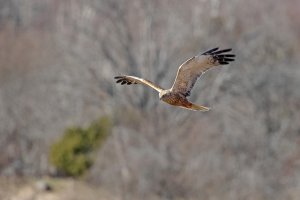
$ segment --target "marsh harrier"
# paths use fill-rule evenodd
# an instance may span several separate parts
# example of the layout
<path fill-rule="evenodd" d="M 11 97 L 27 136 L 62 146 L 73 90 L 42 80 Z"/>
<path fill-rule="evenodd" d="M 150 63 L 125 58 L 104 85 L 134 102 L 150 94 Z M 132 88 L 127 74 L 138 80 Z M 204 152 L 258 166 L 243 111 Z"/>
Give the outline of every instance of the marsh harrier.
<path fill-rule="evenodd" d="M 198 78 L 208 70 L 215 66 L 222 65 L 226 65 L 230 63 L 228 62 L 234 61 L 235 54 L 228 54 L 232 49 L 227 49 L 219 50 L 219 48 L 214 48 L 203 53 L 193 57 L 184 62 L 179 68 L 173 85 L 170 89 L 164 89 L 150 81 L 139 77 L 123 75 L 114 77 L 116 79 L 116 83 L 127 84 L 127 85 L 136 84 L 143 84 L 148 86 L 154 89 L 159 92 L 159 99 L 165 102 L 174 106 L 179 106 L 188 109 L 196 111 L 198 110 L 203 111 L 208 111 L 210 108 L 192 103 L 187 98 L 191 93 L 193 87 Z"/>

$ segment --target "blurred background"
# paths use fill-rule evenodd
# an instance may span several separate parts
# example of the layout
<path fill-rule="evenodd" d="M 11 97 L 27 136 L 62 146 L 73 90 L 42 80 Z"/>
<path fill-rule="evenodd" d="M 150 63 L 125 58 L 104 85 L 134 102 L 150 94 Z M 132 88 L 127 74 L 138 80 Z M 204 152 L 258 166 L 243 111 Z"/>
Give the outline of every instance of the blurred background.
<path fill-rule="evenodd" d="M 0 199 L 46 199 L 53 200 L 68 199 L 173 200 L 185 199 L 192 200 L 238 200 L 297 200 L 300 196 L 300 5 L 299 0 L 226 0 L 192 0 L 188 1 L 174 0 L 42 0 L 0 0 Z M 237 56 L 236 61 L 227 66 L 215 68 L 203 76 L 196 84 L 191 97 L 192 101 L 212 107 L 212 111 L 205 113 L 188 111 L 159 102 L 157 93 L 145 87 L 136 85 L 129 87 L 116 85 L 112 77 L 122 74 L 129 74 L 147 78 L 166 88 L 171 87 L 179 65 L 190 57 L 214 47 L 231 48 Z"/>

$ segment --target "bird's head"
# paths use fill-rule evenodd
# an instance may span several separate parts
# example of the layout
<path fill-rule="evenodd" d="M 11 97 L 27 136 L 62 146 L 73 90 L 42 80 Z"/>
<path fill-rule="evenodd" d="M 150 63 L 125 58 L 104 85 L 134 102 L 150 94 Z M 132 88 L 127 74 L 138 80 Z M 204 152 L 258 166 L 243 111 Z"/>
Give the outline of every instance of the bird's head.
<path fill-rule="evenodd" d="M 164 90 L 159 93 L 159 98 L 160 100 L 164 100 L 164 97 L 165 99 L 168 95 L 169 97 L 170 91 L 168 90 Z"/>

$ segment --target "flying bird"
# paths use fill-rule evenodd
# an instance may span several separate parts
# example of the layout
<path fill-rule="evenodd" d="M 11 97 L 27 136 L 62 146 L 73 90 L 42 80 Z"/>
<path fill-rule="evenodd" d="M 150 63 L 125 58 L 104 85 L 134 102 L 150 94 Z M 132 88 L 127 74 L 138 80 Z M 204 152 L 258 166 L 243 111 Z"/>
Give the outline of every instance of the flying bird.
<path fill-rule="evenodd" d="M 187 97 L 191 95 L 191 91 L 196 82 L 198 78 L 208 70 L 216 66 L 222 65 L 226 65 L 230 62 L 234 61 L 235 55 L 227 53 L 233 49 L 227 49 L 219 50 L 219 48 L 214 48 L 190 58 L 186 61 L 179 67 L 173 86 L 169 89 L 164 89 L 156 84 L 148 80 L 138 77 L 125 75 L 113 77 L 116 79 L 116 83 L 120 83 L 121 85 L 128 84 L 126 85 L 137 84 L 143 84 L 150 87 L 159 92 L 159 99 L 171 105 L 176 106 L 195 111 L 207 111 L 211 108 L 200 105 L 197 105 L 189 101 Z"/>

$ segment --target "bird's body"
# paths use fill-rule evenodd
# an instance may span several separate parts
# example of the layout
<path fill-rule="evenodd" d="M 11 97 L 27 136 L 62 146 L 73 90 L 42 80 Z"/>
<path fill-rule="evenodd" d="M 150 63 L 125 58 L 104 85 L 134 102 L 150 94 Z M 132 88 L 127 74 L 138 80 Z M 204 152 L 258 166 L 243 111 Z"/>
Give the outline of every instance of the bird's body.
<path fill-rule="evenodd" d="M 215 66 L 221 65 L 225 65 L 234 60 L 235 55 L 231 54 L 223 54 L 232 50 L 230 49 L 221 50 L 217 51 L 218 47 L 210 50 L 199 55 L 193 57 L 189 59 L 180 66 L 177 73 L 173 86 L 169 89 L 164 89 L 148 80 L 140 78 L 133 76 L 128 76 L 124 75 L 115 77 L 117 83 L 126 84 L 128 85 L 133 84 L 143 84 L 151 87 L 159 92 L 159 99 L 171 105 L 177 106 L 196 111 L 196 110 L 207 111 L 210 109 L 204 106 L 197 105 L 191 102 L 187 98 L 187 96 L 190 96 L 190 93 L 195 83 L 200 76 L 209 69 Z"/>
<path fill-rule="evenodd" d="M 163 91 L 159 93 L 160 99 L 161 100 L 171 105 L 176 106 L 183 106 L 188 104 L 187 98 L 183 95 L 181 93 L 173 92 L 170 90 L 163 90 Z"/>
<path fill-rule="evenodd" d="M 207 111 L 210 109 L 208 108 L 203 106 L 199 106 L 192 103 L 188 101 L 188 99 L 182 94 L 177 92 L 173 92 L 170 90 L 163 90 L 163 91 L 159 93 L 160 100 L 161 100 L 171 105 L 176 106 L 177 106 L 192 110 L 200 110 Z"/>

